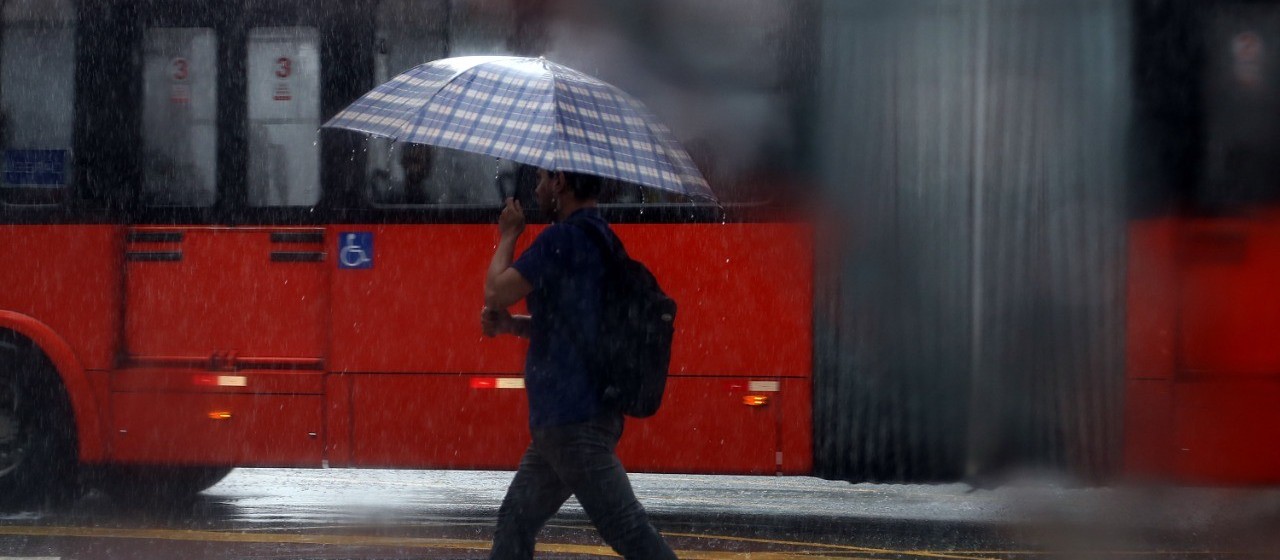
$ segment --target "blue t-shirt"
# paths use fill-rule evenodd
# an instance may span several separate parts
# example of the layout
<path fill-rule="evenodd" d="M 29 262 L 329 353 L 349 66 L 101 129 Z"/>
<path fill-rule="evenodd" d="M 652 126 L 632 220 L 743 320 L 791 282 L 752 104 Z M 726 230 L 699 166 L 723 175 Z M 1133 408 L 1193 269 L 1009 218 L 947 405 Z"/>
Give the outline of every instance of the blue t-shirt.
<path fill-rule="evenodd" d="M 598 390 L 577 347 L 579 343 L 586 349 L 594 345 L 601 311 L 601 289 L 604 273 L 604 262 L 596 244 L 580 226 L 562 222 L 553 224 L 540 233 L 533 243 L 512 265 L 534 288 L 526 298 L 533 324 L 525 366 L 525 380 L 530 412 L 530 427 L 539 428 L 583 422 L 595 416 L 601 408 Z M 595 208 L 584 208 L 573 213 L 566 221 L 579 222 L 607 232 L 609 226 Z"/>

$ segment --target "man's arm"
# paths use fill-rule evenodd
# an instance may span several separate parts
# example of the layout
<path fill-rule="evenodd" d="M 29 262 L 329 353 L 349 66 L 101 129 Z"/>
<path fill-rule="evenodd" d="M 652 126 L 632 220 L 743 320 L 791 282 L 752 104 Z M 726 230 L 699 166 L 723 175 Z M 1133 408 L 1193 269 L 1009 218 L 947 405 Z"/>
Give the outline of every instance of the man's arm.
<path fill-rule="evenodd" d="M 509 198 L 499 220 L 500 239 L 487 271 L 485 285 L 485 307 L 492 310 L 505 310 L 528 295 L 534 288 L 516 269 L 511 267 L 514 257 L 515 245 L 524 228 L 524 216 L 519 202 Z"/>
<path fill-rule="evenodd" d="M 513 315 L 510 320 L 508 333 L 526 339 L 530 337 L 532 321 L 530 316 L 526 315 Z"/>
<path fill-rule="evenodd" d="M 508 239 L 504 237 L 500 242 L 491 261 L 486 277 L 485 292 L 485 307 L 496 310 L 504 310 L 510 307 L 522 299 L 532 291 L 533 287 L 517 270 L 511 267 L 512 255 L 514 251 L 515 237 Z"/>
<path fill-rule="evenodd" d="M 524 338 L 529 338 L 531 330 L 531 317 L 527 315 L 511 315 L 505 311 L 493 311 L 486 307 L 482 312 L 482 317 L 481 321 L 482 331 L 485 336 L 492 337 L 503 334 L 509 334 Z"/>

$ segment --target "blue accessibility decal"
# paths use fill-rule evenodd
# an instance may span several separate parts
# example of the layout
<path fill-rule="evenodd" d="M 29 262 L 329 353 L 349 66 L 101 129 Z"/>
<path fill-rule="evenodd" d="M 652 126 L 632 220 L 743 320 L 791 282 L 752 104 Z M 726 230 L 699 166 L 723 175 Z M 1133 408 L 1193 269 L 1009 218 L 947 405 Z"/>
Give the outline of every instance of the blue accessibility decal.
<path fill-rule="evenodd" d="M 338 267 L 344 269 L 372 269 L 374 260 L 373 243 L 373 232 L 341 232 L 338 238 Z"/>
<path fill-rule="evenodd" d="M 53 187 L 66 185 L 67 150 L 35 149 L 9 149 L 4 151 L 4 165 L 3 176 L 5 184 Z"/>

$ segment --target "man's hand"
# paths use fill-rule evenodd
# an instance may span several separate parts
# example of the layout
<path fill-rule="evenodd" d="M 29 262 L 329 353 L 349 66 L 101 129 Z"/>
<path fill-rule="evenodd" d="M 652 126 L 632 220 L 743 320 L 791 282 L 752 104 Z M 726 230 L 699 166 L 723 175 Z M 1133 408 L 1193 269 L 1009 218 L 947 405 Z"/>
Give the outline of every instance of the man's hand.
<path fill-rule="evenodd" d="M 512 198 L 508 197 L 499 218 L 499 229 L 501 237 L 507 237 L 516 238 L 522 233 L 525 227 L 525 218 L 520 202 Z"/>
<path fill-rule="evenodd" d="M 505 310 L 496 310 L 484 307 L 481 314 L 481 325 L 483 334 L 487 337 L 494 337 L 500 334 L 504 334 L 509 331 L 511 315 Z"/>
<path fill-rule="evenodd" d="M 484 306 L 481 315 L 481 325 L 483 334 L 488 337 L 493 337 L 504 334 L 509 334 L 528 339 L 531 320 L 528 315 L 511 315 L 507 310 L 494 310 Z"/>

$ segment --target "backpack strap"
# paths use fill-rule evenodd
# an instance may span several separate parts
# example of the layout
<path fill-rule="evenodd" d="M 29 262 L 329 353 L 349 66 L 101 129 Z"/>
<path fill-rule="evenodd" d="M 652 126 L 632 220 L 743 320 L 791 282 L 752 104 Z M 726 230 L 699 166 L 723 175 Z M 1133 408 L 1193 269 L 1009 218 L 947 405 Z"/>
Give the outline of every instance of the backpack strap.
<path fill-rule="evenodd" d="M 571 332 L 570 340 L 575 349 L 583 360 L 590 376 L 596 385 L 597 394 L 603 406 L 607 408 L 617 408 L 617 393 L 615 388 L 610 387 L 606 384 L 598 362 L 594 355 L 586 351 L 586 347 L 582 333 L 575 330 Z M 572 220 L 564 222 L 585 232 L 599 250 L 603 264 L 607 269 L 615 267 L 621 259 L 618 251 L 612 250 L 606 237 L 600 230 L 580 220 Z M 603 295 L 604 287 L 600 287 Z"/>

